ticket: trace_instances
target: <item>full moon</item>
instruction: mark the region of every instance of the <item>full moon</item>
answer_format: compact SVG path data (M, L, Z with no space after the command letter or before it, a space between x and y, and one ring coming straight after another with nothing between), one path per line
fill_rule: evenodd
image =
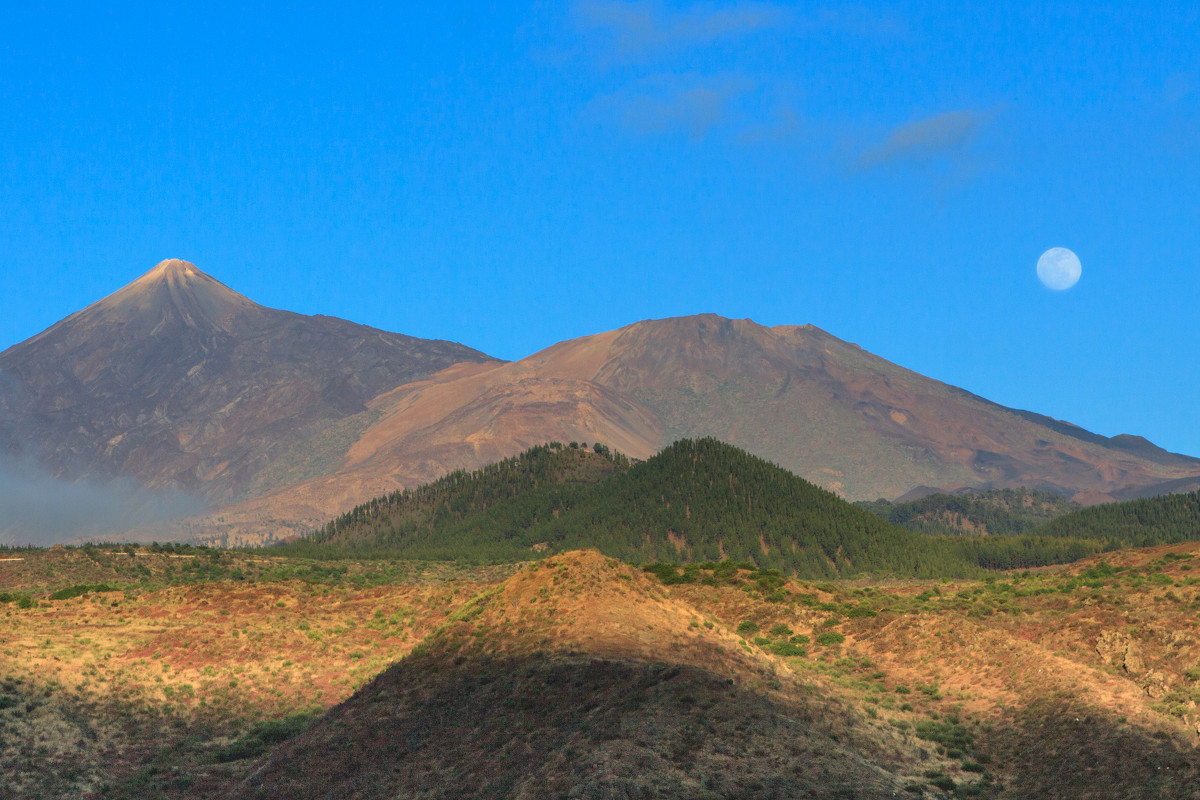
M1069 289L1077 283L1081 275L1081 262L1074 252L1066 248L1060 247L1054 247L1043 253L1037 261L1037 274L1042 283L1050 289L1058 291Z

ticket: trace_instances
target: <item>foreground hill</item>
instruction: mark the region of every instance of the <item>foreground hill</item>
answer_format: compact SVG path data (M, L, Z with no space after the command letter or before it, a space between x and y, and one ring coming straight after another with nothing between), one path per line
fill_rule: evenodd
M1200 673L1187 666L1200 656L1194 636L1163 647L1157 633L1178 633L1187 613L1147 614L1167 583L1185 606L1195 601L1196 588L1177 571L1151 565L1160 589L1132 589L1124 578L1099 579L1079 597L1069 582L1037 578L940 594L892 589L867 593L785 584L786 601L770 602L753 589L755 573L716 571L717 584L662 587L617 562L587 552L565 554L533 566L467 604L412 654L258 764L232 796L250 798L492 797L741 798L805 797L1194 798L1200 796L1200 767L1193 716L1185 699L1200 691ZM1124 625L1151 621L1155 633L1130 635ZM1059 590L1065 602L1040 602L1043 589ZM1123 607L1095 599L1121 596L1132 604Z
M0 354L0 449L8 459L19 454L61 478L105 480L121 476L154 488L185 490L212 500L225 500L327 472L375 417L365 404L384 390L425 377L459 361L489 362L487 355L455 343L417 339L323 316L310 317L260 306L184 261L168 259L120 290Z
M1200 797L1200 646L1194 623L1200 604L1196 543L1106 554L1105 560L978 581L803 582L727 562L700 568L691 582L672 581L663 567L649 573L590 551L565 553L501 573L367 561L322 562L187 548L0 550L0 608L6 619L0 658L0 728L5 797L22 798L441 797L945 797L1190 800Z

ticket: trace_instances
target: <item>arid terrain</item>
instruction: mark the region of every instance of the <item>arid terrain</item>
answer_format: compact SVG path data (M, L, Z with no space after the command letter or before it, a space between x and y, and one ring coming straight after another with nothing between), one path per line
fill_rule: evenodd
M311 562L225 552L98 548L8 551L0 564L2 709L4 797L679 797L890 797L894 796L1198 798L1200 788L1200 547L1195 543L1121 552L1066 567L997 575L982 582L802 582L729 564L645 571L585 550L528 564L476 570L390 562Z

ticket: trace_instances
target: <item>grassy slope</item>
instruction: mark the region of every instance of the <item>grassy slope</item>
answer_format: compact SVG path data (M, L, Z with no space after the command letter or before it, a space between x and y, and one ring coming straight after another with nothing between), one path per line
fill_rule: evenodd
M237 772L229 757L261 753L285 720L321 711L341 700L407 652L477 592L512 569L463 570L447 564L322 563L268 558L260 555L170 548L164 552L92 548L7 551L0 562L0 592L14 598L0 605L0 739L7 743L0 753L0 797L111 797L208 796Z
M237 793L237 797L413 797L556 796L576 787L612 797L938 796L951 787L960 796L1011 798L1196 798L1200 793L1194 701L1200 693L1200 649L1193 624L1200 597L1191 569L1197 548L1131 555L1137 565L1114 571L1108 565L974 584L847 585L783 582L768 573L699 571L697 582L664 586L598 554L565 554L534 566L463 607L411 657L388 671L300 738L283 745Z
M863 797L935 796L952 781L961 794L1002 797L1196 797L1200 648L1195 621L1200 608L1200 547L1193 544L1110 554L1108 560L979 582L801 583L765 571L690 569L695 581L673 583L592 553L557 555L495 584L495 577L443 574L356 585L345 574L323 580L218 580L49 600L58 584L23 579L34 606L0 605L0 724L4 731L6 796L228 797L230 780L259 775L232 796L289 795L293 781L307 774L307 791L353 796L341 782L358 780L365 797L479 797L507 787L535 797L556 786L585 786L617 796L702 796L838 795L855 786ZM30 551L18 565L34 578L58 571L66 585L96 578L89 555L68 551ZM305 733L285 722L293 714L327 707L350 699ZM0 570L2 591L14 573Z

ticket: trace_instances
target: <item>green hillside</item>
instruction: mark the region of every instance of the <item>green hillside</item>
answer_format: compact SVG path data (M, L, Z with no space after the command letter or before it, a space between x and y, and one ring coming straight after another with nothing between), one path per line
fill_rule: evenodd
M935 494L904 503L894 503L884 500L861 502L856 504L908 530L937 535L972 535L1017 536L1031 534L1040 526L1063 515L1080 509L1081 505L1060 495L1044 491L1019 488L965 492L961 494Z
M573 507L588 488L630 467L630 459L599 444L590 448L553 442L471 472L456 471L432 483L374 499L329 522L323 529L286 549L299 550L400 554L423 548L444 539L443 546L433 558L459 558L458 538L478 539L481 528L512 533L537 524ZM514 555L507 547L504 558ZM530 543L523 545L527 558Z
M1091 506L1060 517L1039 527L1036 534L1044 537L1099 540L1105 543L1106 548L1152 546L1200 539L1200 491Z
M901 528L778 467L714 439L678 441L647 461L635 464L599 445L591 450L552 443L471 473L458 472L424 487L379 498L340 517L309 538L283 547L284 552L315 557L382 557L460 561L480 563L524 560L566 550L593 546L611 556L632 562L697 562L730 559L809 578L880 574L906 578L975 574L986 568L1019 568L1073 560L1100 551L1102 542L1062 537L933 537Z

